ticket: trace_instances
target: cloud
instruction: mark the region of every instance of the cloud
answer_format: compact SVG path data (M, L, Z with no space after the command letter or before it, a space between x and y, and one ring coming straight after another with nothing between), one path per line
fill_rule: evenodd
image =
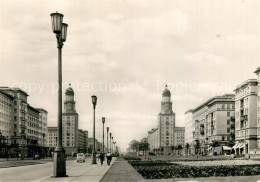
M184 55L184 58L185 60L195 64L201 64L205 63L212 64L222 64L226 62L225 58L204 52L199 51L188 55Z

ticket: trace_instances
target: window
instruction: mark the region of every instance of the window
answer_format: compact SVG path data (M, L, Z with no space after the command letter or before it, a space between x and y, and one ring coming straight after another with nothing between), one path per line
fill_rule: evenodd
M226 140L225 139L224 135L223 137L222 135L222 141Z
M227 133L230 133L230 128L227 128Z
M230 120L227 120L227 125L231 124L230 123Z
M230 116L230 112L227 112L227 116L229 117Z

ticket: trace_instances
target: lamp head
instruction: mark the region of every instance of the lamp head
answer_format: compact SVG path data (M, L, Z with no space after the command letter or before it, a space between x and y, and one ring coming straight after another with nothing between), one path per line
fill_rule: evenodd
M90 96L92 97L92 104L95 106L97 102L97 97L94 95Z
M63 20L64 15L57 12L55 13L53 13L49 16L51 16L52 25L52 29L55 34L61 34L62 30L62 26Z

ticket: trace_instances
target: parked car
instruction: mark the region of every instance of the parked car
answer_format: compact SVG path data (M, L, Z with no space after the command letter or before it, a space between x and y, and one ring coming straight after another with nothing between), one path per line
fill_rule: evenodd
M40 159L41 158L40 155L35 155L33 159Z
M77 156L77 162L85 162L85 157L84 153L78 153Z

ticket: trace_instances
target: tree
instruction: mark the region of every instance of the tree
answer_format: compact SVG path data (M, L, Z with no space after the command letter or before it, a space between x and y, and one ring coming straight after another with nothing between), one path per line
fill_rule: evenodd
M139 142L139 150L142 150L145 156L146 151L149 150L149 143L145 140L141 140L143 141Z
M178 153L178 155L180 155L179 152L179 150L183 149L182 145L180 144L179 143L177 147Z
M129 145L129 147L133 152L137 152L139 148L139 142L138 141L134 139L134 140L131 141Z
M220 146L218 141L217 140L213 140L211 145L213 148L213 152L216 152L215 151L215 147ZM213 154L214 154L215 153L213 153Z

